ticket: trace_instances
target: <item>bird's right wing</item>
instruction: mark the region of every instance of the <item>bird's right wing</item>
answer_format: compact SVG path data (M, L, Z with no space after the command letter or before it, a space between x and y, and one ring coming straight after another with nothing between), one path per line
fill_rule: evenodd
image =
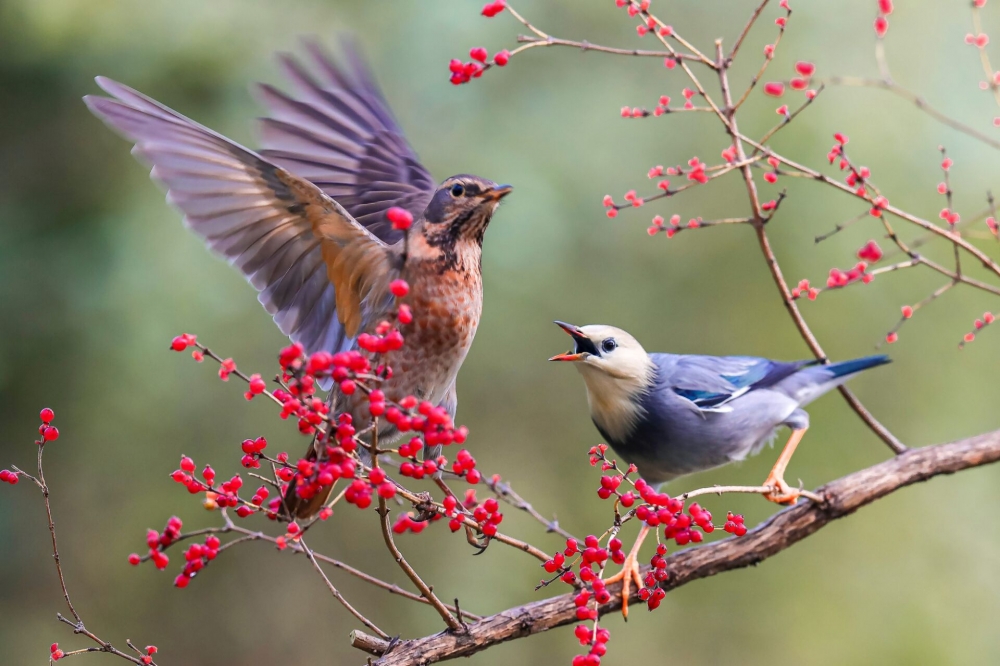
M279 60L297 92L294 97L266 84L259 85L260 99L269 109L271 116L262 120L262 155L276 164L304 177L335 199L362 225L387 243L395 243L402 235L386 221L385 211L393 206L407 209L416 219L422 216L435 190L435 183L406 140L358 49L347 39L342 39L343 66L338 66L317 43L306 41L305 46L316 71L315 78L294 56L283 54Z
M98 85L114 97L86 96L87 106L108 125L136 143L132 153L153 165L151 177L167 186L168 200L184 213L186 225L205 240L210 249L230 260L260 293L258 298L283 332L310 350L342 350L369 320L382 315L391 304L388 286L393 276L392 249L364 228L341 206L313 184L124 85L99 77Z

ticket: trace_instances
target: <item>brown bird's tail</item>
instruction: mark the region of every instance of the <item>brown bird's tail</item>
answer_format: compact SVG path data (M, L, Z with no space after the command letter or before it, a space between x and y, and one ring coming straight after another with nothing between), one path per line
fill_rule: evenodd
M334 483L327 487L319 490L316 494L306 498L300 496L297 491L297 476L289 482L283 497L281 516L289 520L307 520L319 513L323 506L329 499L336 484ZM315 450L312 445L304 457L309 460L316 461L317 457Z
M309 499L305 499L298 496L295 485L293 480L288 487L283 498L283 515L291 520L307 520L318 514L331 495L336 484L332 484Z

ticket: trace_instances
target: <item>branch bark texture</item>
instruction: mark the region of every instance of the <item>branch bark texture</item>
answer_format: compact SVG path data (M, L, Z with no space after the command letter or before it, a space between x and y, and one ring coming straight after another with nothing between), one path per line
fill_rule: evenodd
M861 507L904 487L930 478L1000 461L1000 430L949 443L909 450L889 460L835 480L815 490L824 499L822 503L801 503L778 513L740 538L730 538L707 545L683 550L668 557L669 579L662 584L668 591L696 580L759 563L813 534L832 521L850 514ZM375 663L379 666L422 666L458 657L465 657L502 642L525 637L576 622L573 594L565 594L506 610L471 624L461 633L446 631L428 637L398 642ZM620 609L620 583L607 587L613 600L598 609L601 615Z

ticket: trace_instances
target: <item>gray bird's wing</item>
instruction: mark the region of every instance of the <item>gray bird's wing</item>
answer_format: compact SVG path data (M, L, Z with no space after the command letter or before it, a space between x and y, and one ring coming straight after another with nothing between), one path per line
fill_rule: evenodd
M730 411L730 401L753 390L771 387L817 361L780 362L762 358L748 357L721 357L694 355L651 354L658 367L658 380L662 385L690 403L692 407L700 411Z
M422 216L435 190L435 183L405 139L371 73L357 49L348 39L342 42L346 66L338 66L317 43L306 41L305 47L316 69L317 77L313 77L299 61L287 53L280 56L282 66L295 87L298 96L292 97L265 83L259 86L261 101L268 107L271 117L262 119L262 156L309 180L339 202L360 223L386 242L395 243L402 233L392 229L383 213L392 206L406 208L416 219Z
M115 98L88 96L84 98L90 110L112 128L136 143L132 154L153 165L151 176L168 189L167 199L185 215L185 224L206 241L209 248L238 268L259 292L258 298L283 333L300 342L310 351L347 349L360 328L392 307L388 286L394 275L392 255L396 251L356 222L344 208L311 183L130 88L100 76L97 84Z

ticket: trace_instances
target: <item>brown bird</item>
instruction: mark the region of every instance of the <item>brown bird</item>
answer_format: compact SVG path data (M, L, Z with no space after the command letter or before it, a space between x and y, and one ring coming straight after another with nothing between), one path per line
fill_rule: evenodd
M292 56L281 55L282 65L300 93L298 99L261 84L261 97L273 116L263 120L263 152L255 153L122 84L98 76L97 84L114 98L87 95L84 102L103 122L136 143L132 153L153 166L151 176L167 188L167 200L183 212L185 224L245 275L282 332L304 345L307 352L353 350L358 334L371 331L394 310L389 283L402 278L411 285L406 301L413 310L413 322L400 328L406 343L392 358L394 374L380 386L388 400L397 402L409 394L445 407L453 417L457 406L455 379L474 339L482 309L481 253L484 233L500 201L513 188L471 175L452 176L437 187L404 138L363 60L350 45L345 45L347 68L340 67L315 44L305 45L318 71L318 81ZM291 484L284 501L291 516L309 518L321 509L333 488L302 499ZM351 413L358 431L367 426L371 418L359 391L352 396L335 396L335 409ZM404 207L416 220L408 234L393 228L385 214L390 207ZM314 460L321 452L312 447L306 456ZM380 438L393 435L382 428Z

